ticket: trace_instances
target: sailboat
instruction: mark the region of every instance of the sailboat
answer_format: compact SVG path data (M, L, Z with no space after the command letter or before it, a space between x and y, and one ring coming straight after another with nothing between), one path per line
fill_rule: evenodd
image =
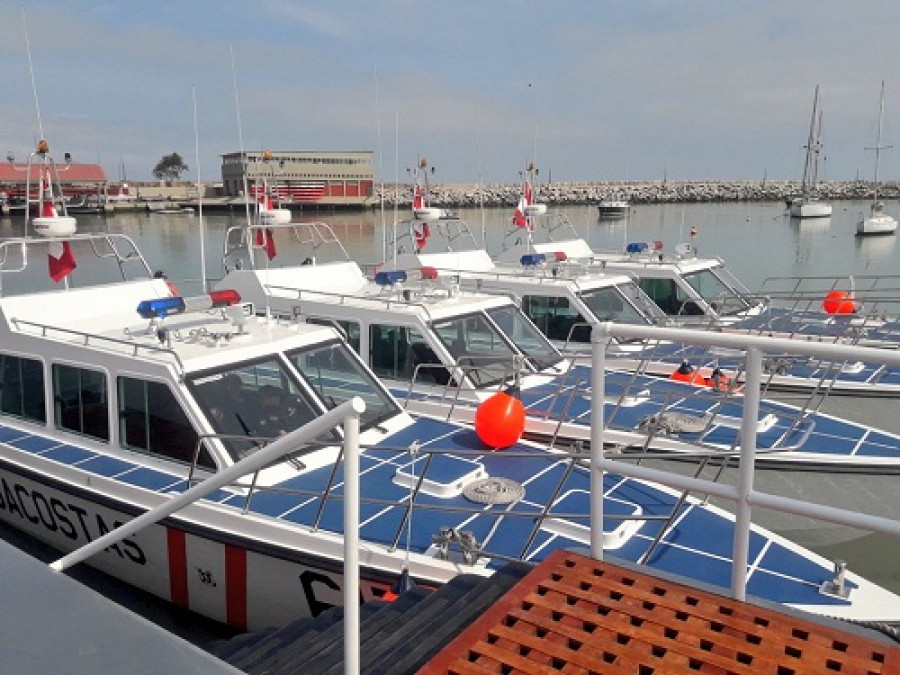
M830 217L832 213L832 206L819 200L817 193L819 155L822 149L821 138L821 131L822 115L819 103L819 88L817 84L815 91L813 108L810 125L808 141L806 145L806 159L800 194L791 199L789 205L791 217L799 218Z
M875 151L874 190L874 196L869 215L861 219L857 225L857 236L884 235L894 234L897 228L897 220L883 211L885 205L878 200L878 169L881 150L891 147L882 145L882 133L884 109L884 84L882 80L880 100L878 130L876 146L867 149Z

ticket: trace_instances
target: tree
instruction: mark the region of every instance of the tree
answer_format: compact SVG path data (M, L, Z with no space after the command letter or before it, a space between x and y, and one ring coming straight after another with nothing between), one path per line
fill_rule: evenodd
M179 179L181 174L189 170L189 168L177 152L173 152L172 154L162 157L153 170L151 175L161 180L174 181Z

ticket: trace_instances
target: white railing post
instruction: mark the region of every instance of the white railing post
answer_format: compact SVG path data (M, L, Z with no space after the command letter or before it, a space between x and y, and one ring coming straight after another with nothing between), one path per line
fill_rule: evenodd
M359 522L360 500L359 453L360 415L365 409L365 404L361 399L355 398L361 404L346 416L344 424L344 449L343 453L344 469L344 576L343 589L344 611L344 672L350 675L357 675L360 671L360 647L359 640L360 624Z
M603 560L603 533L604 513L603 498L604 494L603 481L604 438L605 364L606 346L608 339L606 324L593 324L591 332L592 362L591 377L590 468L590 547L591 557L598 560Z
M740 432L740 467L733 547L733 557L731 591L734 598L742 601L746 599L746 589L751 519L751 500L753 489L755 465L757 430L759 412L762 357L760 349L756 347L748 347L746 352L745 377L743 400L744 404Z
M216 473L184 492L173 496L134 519L129 521L50 564L52 570L60 572L119 542L125 538L187 506L223 486L232 483L245 475L259 470L277 460L283 455L295 450L304 443L315 439L342 423L343 419L352 413L365 410L365 403L359 397L354 397L305 425L279 438L229 467Z

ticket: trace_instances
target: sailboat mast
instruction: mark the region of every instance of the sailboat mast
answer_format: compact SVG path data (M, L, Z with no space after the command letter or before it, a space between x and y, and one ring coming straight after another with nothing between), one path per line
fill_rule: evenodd
M805 147L806 151L806 159L801 186L801 194L807 194L811 186L815 185L817 177L818 131L817 121L821 120L818 108L819 98L819 85L817 84L815 89L814 100L809 130L809 134L807 143Z
M881 84L879 112L876 146L868 148L866 150L874 150L875 154L874 177L874 201L877 202L878 196L878 186L879 184L878 173L880 154L881 150L890 148L893 146L882 146L882 140L884 105L884 80Z

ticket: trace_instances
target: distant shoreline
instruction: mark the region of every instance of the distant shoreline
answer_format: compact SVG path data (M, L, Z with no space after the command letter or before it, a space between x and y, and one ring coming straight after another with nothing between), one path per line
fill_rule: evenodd
M537 202L555 206L595 206L604 198L624 199L632 206L648 204L759 202L785 202L790 197L799 193L799 181L668 181L592 182L560 182L534 185ZM480 187L476 184L431 184L427 197L431 205L448 210L466 208L516 208L522 191L521 184L491 184ZM407 208L411 207L412 187L407 183L397 184L376 184L373 195L366 197L327 197L315 202L295 202L282 205L298 213L306 213L371 210L381 208ZM110 201L99 210L107 214L148 210L148 204L158 200L184 207L199 207L196 183L184 181L162 185L158 183L131 183L135 199L127 202ZM860 181L825 181L818 184L818 196L827 201L871 201L875 196L873 183ZM212 211L244 212L246 208L245 198L220 196L211 183L204 187L203 208ZM883 201L900 200L900 182L890 182L879 186L878 198ZM7 217L23 208L2 204L0 215Z
M632 205L671 203L697 203L755 201L783 202L800 192L799 182L793 181L654 181L650 182L579 182L542 184L534 186L538 201L553 205L594 205L604 198L625 199ZM446 185L437 184L430 187L430 203L440 207L516 206L521 192L521 185L488 185L479 189L478 185ZM874 198L874 186L871 182L851 181L829 181L819 183L817 193L821 199L838 201L869 200ZM410 205L409 185L400 185L399 190L394 186L384 186L384 204ZM900 199L900 182L879 185L878 197L883 200ZM378 186L376 194L370 201L379 202Z

